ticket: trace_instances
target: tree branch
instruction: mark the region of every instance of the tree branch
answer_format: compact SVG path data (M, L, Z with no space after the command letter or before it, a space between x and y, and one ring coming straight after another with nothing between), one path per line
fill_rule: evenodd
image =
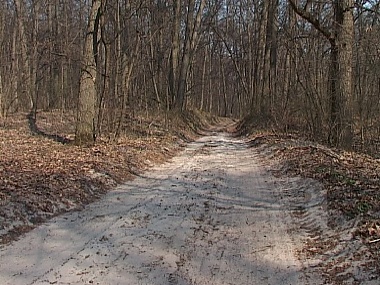
M362 9L363 10L367 12L374 13L372 14L380 15L380 12L377 10L371 9L373 8L366 7L361 4L357 2L355 2L355 6Z
M293 1L295 0L288 0L289 3L292 8L296 13L297 14L311 24L330 41L331 44L335 44L335 38L334 34L330 32L327 28L322 26L318 19L311 13L307 10L307 5L305 5L305 8L301 8Z

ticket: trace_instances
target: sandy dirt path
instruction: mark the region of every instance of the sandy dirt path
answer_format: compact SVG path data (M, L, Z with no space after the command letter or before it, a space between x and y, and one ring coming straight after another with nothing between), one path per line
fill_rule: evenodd
M18 241L0 249L0 284L100 284L153 285L176 284L184 285L255 284L324 284L304 268L310 264L296 258L296 251L302 248L302 239L297 224L313 218L308 213L305 205L315 203L311 194L294 197L300 188L300 182L275 179L267 172L254 149L250 149L243 140L231 138L222 133L213 133L190 144L183 152L168 163L157 167L116 189L101 200L80 211L60 216L32 231ZM302 204L302 215L293 214ZM306 181L302 189L309 189Z

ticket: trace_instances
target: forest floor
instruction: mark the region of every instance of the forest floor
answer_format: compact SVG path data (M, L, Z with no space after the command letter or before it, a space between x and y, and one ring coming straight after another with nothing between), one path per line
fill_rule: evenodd
M295 135L280 135L269 132L258 132L249 136L250 145L258 151L262 160L266 161L269 166L269 171L277 177L296 177L319 182L325 194L324 211L319 214L325 216L326 224L309 224L310 220L305 213L305 206L300 206L299 211L294 213L305 220L301 227L313 234L307 239L304 249L299 252L300 256L319 260L315 267L319 269L328 284L379 284L380 276L380 160L364 154L336 149L303 139Z
M84 148L56 142L72 140L73 128L66 118L58 119L57 114L41 113L37 119L38 130L25 115L18 115L0 123L0 243L0 255L8 258L0 266L0 280L2 284L126 284L121 281L108 279L132 280L130 284L367 284L377 284L380 277L380 198L379 161L370 157L329 148L294 137L260 133L243 138L234 138L216 128L190 145L185 137L196 138L192 132L168 133L159 125L163 122L139 122L139 127L131 131L129 136L111 143L100 140L94 147ZM42 225L22 238L21 236L38 225ZM52 218L67 211L72 213ZM41 263L41 253L47 260Z
M131 179L144 170L154 165L162 163L172 157L185 146L185 141L194 137L194 133L184 128L179 134L165 130L162 121L148 121L143 119L132 122L133 127L129 128L126 135L116 140L104 139L99 139L93 147L78 147L71 143L74 137L75 127L74 115L69 113L64 114L57 112L39 112L35 121L26 113L12 115L0 121L0 244L6 244L50 218L65 212L79 210L88 204L97 200L117 185Z

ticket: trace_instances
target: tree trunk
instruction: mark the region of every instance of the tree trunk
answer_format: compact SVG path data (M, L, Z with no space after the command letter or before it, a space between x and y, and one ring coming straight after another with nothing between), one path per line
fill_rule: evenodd
M98 24L101 4L101 0L93 0L88 21L87 32L84 45L83 61L80 82L78 109L75 143L79 145L84 145L93 144L95 139L96 94L96 79L97 75L96 58L96 35L98 31Z
M270 115L272 111L271 100L272 93L271 86L271 47L273 43L273 26L274 22L273 15L274 17L273 4L273 0L266 0L265 3L265 8L263 12L264 14L265 12L263 25L265 25L265 36L264 40L263 53L263 58L261 59L263 62L262 69L263 67L262 73L263 72L261 92L260 112L262 117L266 118Z
M176 101L174 107L179 110L184 110L186 105L186 91L188 76L193 55L195 51L198 42L199 30L201 23L201 19L203 11L203 8L205 4L205 0L201 0L199 6L198 10L194 16L195 12L196 0L189 0L189 5L187 13L186 29L185 38L185 42L183 47L182 58L180 63L180 67L178 77L178 81L177 94Z
M0 117L1 119L4 115L3 100L3 86L1 72L0 75Z
M169 105L174 105L176 101L177 91L178 64L179 60L179 47L180 33L181 15L180 13L181 9L181 5L180 1L173 0L173 13L172 36L172 44L170 58L170 65L169 78L169 92L171 96L171 102L168 102ZM173 106L168 106L169 109Z
M326 27L322 26L317 17L311 13L307 7L303 8L299 7L294 0L287 0L295 12L310 23L329 40L331 47L330 85L329 89L331 102L330 142L337 146L343 146L351 149L353 138L353 70L352 66L353 62L354 21L353 14L354 4L353 0L334 0L335 28L333 32L329 31Z
M264 106L264 102L265 98L263 93L265 88L265 61L264 59L265 57L267 37L266 26L268 17L269 1L264 1L260 4L262 5L261 10L260 22L259 26L257 44L258 45L255 63L254 74L254 85L256 89L254 92L255 96L255 100L252 100L253 105L251 109L253 114L262 113Z
M339 66L338 55L339 51L335 41L331 43L330 65L329 76L329 81L328 90L330 97L330 125L329 142L334 145L339 145L341 129L342 125L340 119L341 118L340 114L340 110L341 106L340 101L338 89L338 82L336 78L339 71Z
M346 148L351 148L353 141L353 62L353 54L354 32L354 24L353 11L354 5L353 0L337 0L337 31L338 63L338 88L340 105L340 118L339 120L341 137L338 143Z
M21 75L22 85L21 98L18 97L21 109L30 109L33 107L32 90L33 86L31 80L31 74L30 59L28 53L27 40L25 30L25 23L24 23L26 15L24 7L24 3L20 0L15 0L14 3L17 16L18 25L20 40L19 46L21 55Z

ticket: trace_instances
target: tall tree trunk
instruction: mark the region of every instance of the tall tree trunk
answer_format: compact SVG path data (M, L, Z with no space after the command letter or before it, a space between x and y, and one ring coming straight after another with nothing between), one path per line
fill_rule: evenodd
M262 110L263 100L263 93L262 95L264 80L264 68L265 46L267 33L266 32L266 27L267 19L268 15L269 1L262 1L261 6L261 15L260 17L257 44L258 45L257 49L257 53L255 58L254 79L255 92L254 90L255 97L252 101L253 104L252 109L253 113L260 113Z
M0 9L2 10L0 13L0 39L5 39L5 15L1 12L5 10L4 7L6 5L1 5L0 3ZM3 88L2 73L0 69L0 117L1 119L4 115L4 101ZM1 53L1 48L0 50L0 55Z
M39 65L38 60L38 37L39 25L38 16L40 12L40 5L39 1L35 1L33 9L33 23L32 42L32 46L30 50L31 55L30 64L30 82L29 95L31 107L33 107L33 113L36 120L36 116L38 104L37 79L38 65Z
M177 97L174 107L179 110L184 110L186 106L186 91L188 76L192 59L198 42L199 30L201 23L201 19L203 11L203 8L205 4L205 0L201 0L197 11L195 16L196 0L189 0L189 5L187 13L186 29L185 36L185 42L183 47L182 58L180 63L180 67L178 77Z
M2 118L3 117L5 112L4 113L3 98L3 89L2 76L0 72L0 118Z
M353 134L353 70L352 66L353 62L354 20L353 16L354 0L334 0L335 28L333 32L321 25L317 17L310 12L308 7L302 8L298 6L294 0L287 0L295 12L310 23L329 40L331 47L330 85L329 89L331 102L330 142L337 146L342 146L349 148L352 146Z
M341 106L340 101L338 89L339 89L338 84L336 77L339 72L339 65L338 56L339 52L335 40L331 44L330 62L329 79L328 91L330 96L330 125L329 142L334 145L338 145L339 144L341 129L342 125L340 119L341 118L340 114L340 110Z
M340 106L339 120L341 137L338 142L341 145L347 148L352 147L353 137L353 55L354 33L354 20L353 16L354 0L337 0L336 16L337 30L336 42L338 49L338 87Z
M173 0L173 13L172 36L172 44L170 57L170 61L169 82L169 92L171 96L171 102L168 102L169 105L174 105L176 101L177 93L177 84L178 72L179 54L180 42L179 44L180 39L181 9L181 1ZM168 106L169 109L173 106Z
M21 56L21 75L22 85L21 98L18 98L22 109L30 109L33 107L32 88L33 88L31 80L31 72L30 59L28 53L27 40L25 30L25 25L24 21L26 16L24 4L21 0L16 0L14 1L17 17L19 34L20 38L20 45L19 45Z
M78 111L75 142L79 145L85 145L92 144L95 139L95 126L96 104L96 78L97 76L96 55L97 36L101 4L101 0L93 0L88 21L87 32L84 45L83 61L80 82L79 98L78 107Z
M202 67L201 87L201 96L199 108L202 112L204 109L204 103L206 86L205 85L206 66L207 64L208 48L206 47L204 47L204 55Z
M273 5L273 0L267 0L264 5L265 7L263 13L266 13L263 16L264 20L263 24L265 27L263 43L263 57L258 60L262 60L262 84L261 89L260 112L262 116L267 117L271 112L271 95L272 97L271 90L271 47L273 43L274 15Z
M290 111L288 107L291 100L293 99L296 92L296 88L295 87L297 79L297 48L294 41L289 41L288 46L288 50L286 51L285 62L285 69L286 71L284 83L284 97L282 105L282 111L281 113L283 129L287 132L289 125L289 117ZM296 15L293 9L288 6L289 22L288 26L289 33L292 37L296 36L295 35L296 19Z

